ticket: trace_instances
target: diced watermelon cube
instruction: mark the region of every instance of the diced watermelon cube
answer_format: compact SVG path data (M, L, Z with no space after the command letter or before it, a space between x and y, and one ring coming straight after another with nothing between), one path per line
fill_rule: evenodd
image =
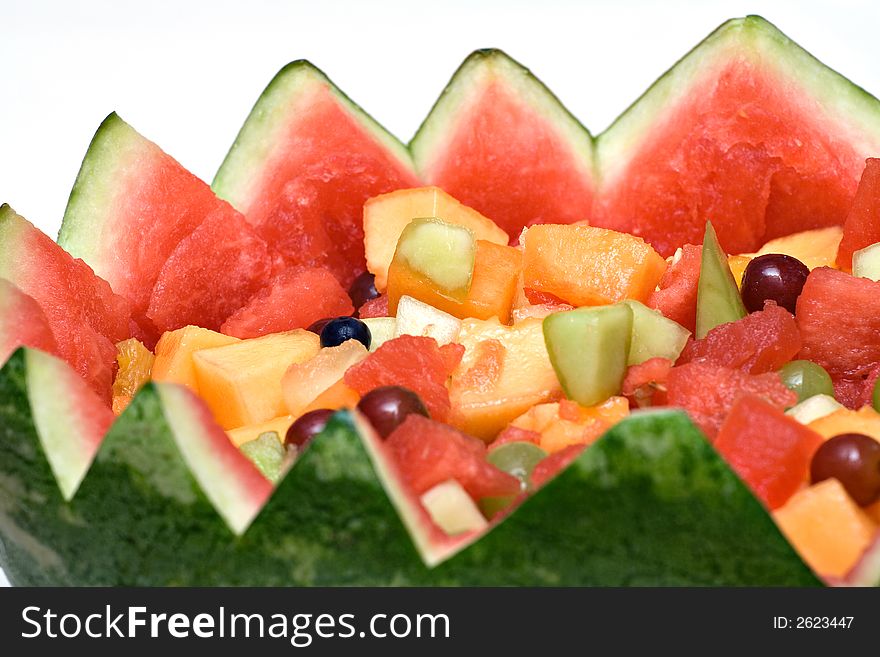
M380 386L399 385L416 392L424 402L432 418L441 422L447 419L451 406L446 381L461 359L463 352L461 345L451 344L440 347L434 338L404 335L384 343L364 360L350 368L346 373L344 379L347 385L362 395Z
M658 289L653 292L648 300L647 305L661 312L664 316L677 322L692 332L695 328L697 289L701 265L702 247L687 244L682 247L682 254L679 260L668 268L659 282Z
M753 375L777 370L795 357L801 347L801 339L794 317L786 310L778 306L772 301L768 301L762 311L754 312L739 320L720 325L709 331L702 340L689 341L678 360L679 364L697 361L742 370Z
M362 319L381 317L389 317L389 311L388 298L386 294L380 294L380 295L368 301L361 306L358 311L358 316Z
M793 405L797 402L796 394L784 386L778 373L772 372L756 375L751 375L742 371L698 362L694 362L672 368L667 378L667 400L669 405L684 408L710 439L714 439L724 419L739 398L749 394L759 396L780 410Z
M514 496L520 492L520 482L515 477L498 469L486 460L487 449L482 441L457 431L451 427L416 414L411 414L388 437L385 443L394 457L405 480L420 495L434 486L449 479L456 479L473 498Z
M322 268L298 268L288 270L279 275L267 286L258 292L243 306L230 315L221 328L221 333L244 339L301 328L306 328L316 321L324 318L351 315L354 309L349 296L329 270Z
M731 466L761 500L772 510L783 505L806 481L812 456L823 440L821 436L756 396L746 394L737 400L721 427L714 445Z
M661 405L666 403L665 384L673 364L670 360L665 358L655 357L636 365L630 366L622 384L622 394L629 399L633 406Z
M843 272L824 267L815 269L809 275L797 303L796 317L803 343L799 357L813 361L824 367L834 379L863 380L880 362L880 283L868 279L855 277Z

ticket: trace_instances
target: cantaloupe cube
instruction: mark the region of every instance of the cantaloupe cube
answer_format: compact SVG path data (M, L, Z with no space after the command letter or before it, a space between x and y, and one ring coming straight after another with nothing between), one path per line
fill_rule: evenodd
M309 331L298 329L293 331L267 335L257 338L239 341L229 345L196 351L193 358L199 390L224 430L263 422L288 413L282 394L282 377L291 364L306 361L320 350L320 337Z
M246 426L228 430L227 434L234 445L238 447L245 443L256 439L262 434L268 432L275 432L282 443L288 430L293 423L295 418L291 415L285 415L259 424Z
M842 408L810 422L807 427L823 436L826 440L834 436L846 433L859 433L870 436L876 440L880 441L880 414L868 405L858 410Z
M463 320L458 342L465 347L465 353L450 381L451 423L466 433L489 441L512 420L536 404L555 400L562 395L558 380L550 362L544 341L541 321L532 319L523 321L513 326L502 325L496 320L470 320Z
M736 282L738 287L741 287L744 272L749 263L754 256L754 254L742 254L740 255L732 255L728 256L728 264Z
M810 269L824 266L837 268L836 261L837 251L844 231L841 226L832 226L792 234L769 241L760 248L756 255L775 253L789 255L798 259Z
M368 351L358 340L349 340L338 346L322 349L311 358L303 362L291 364L282 378L282 392L288 412L295 416L301 415L310 404L324 392L340 381L348 368L366 358Z
M337 410L344 409L351 409L357 406L360 399L359 393L347 385L343 380L339 380L319 395L303 409L302 413L304 414L314 410L323 409Z
M550 295L576 306L612 304L625 299L633 299L644 302L654 290L668 264L649 244L639 237L602 228L554 224L531 226L523 235L523 287L534 291Z
M876 525L850 497L837 479L828 479L795 493L782 507L775 511L774 516L781 530L813 570L824 576L839 577L844 575L851 569L870 542L877 529Z
M415 272L395 258L389 269L388 300L390 313L395 314L401 296L410 296L461 319L469 318L486 319L496 317L503 323L508 322L517 292L522 260L521 252L517 248L501 245L478 239L476 245L472 278L470 288L462 301L444 294L429 280Z
M199 393L192 356L195 351L228 345L239 342L239 339L200 327L190 325L176 330L164 333L156 345L154 361L151 372L151 378L156 381L164 381L184 385L195 393Z
M559 451L569 446L590 444L597 439L607 430L629 414L629 404L626 398L616 396L594 406L585 407L568 400L552 403L538 404L511 422L511 426L539 433L541 437L539 446L549 453Z
M476 239L507 246L509 239L508 235L492 221L471 208L464 205L436 186L399 190L368 199L364 206L364 242L367 267L375 276L375 285L380 292L386 290L388 273L398 240L405 227L415 218L436 217L447 222L467 227L473 232Z

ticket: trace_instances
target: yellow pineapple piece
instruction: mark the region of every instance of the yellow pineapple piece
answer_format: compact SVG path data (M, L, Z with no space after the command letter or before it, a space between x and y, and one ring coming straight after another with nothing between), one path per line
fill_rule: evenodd
M239 342L239 339L200 327L190 325L176 330L164 333L156 346L156 355L152 373L153 380L182 384L195 393L199 392L191 354L199 350L223 346Z
M263 422L288 413L282 394L282 377L290 365L308 360L320 350L320 338L308 330L298 329L235 342L229 345L200 350L192 353L199 393L207 403L223 429L230 429Z
M282 389L285 402L289 413L295 416L302 415L310 404L323 393L341 380L347 369L367 357L368 351L358 340L348 340L338 346L322 349L312 358L303 362L291 364L282 378Z
M226 432L234 446L239 447L243 444L259 437L262 433L269 432L276 432L282 444L288 429L293 423L295 418L291 415L285 415L259 424L245 426L233 429Z
M116 344L118 369L116 377L112 387L112 408L116 415L121 414L139 389L150 380L151 372L154 361L154 356L141 342L134 338L130 338Z

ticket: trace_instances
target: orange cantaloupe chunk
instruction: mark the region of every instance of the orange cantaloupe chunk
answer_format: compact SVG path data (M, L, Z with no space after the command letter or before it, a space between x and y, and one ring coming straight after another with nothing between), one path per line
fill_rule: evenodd
M753 254L741 254L739 255L732 255L728 256L728 264L736 282L738 287L742 287L742 279L746 268L753 257Z
M837 479L827 479L797 492L781 507L774 512L774 517L783 533L815 572L825 577L841 577L849 571L869 544L878 527L851 498Z
M603 305L629 299L645 302L655 288L667 266L666 261L643 239L627 234L597 227L553 224L531 226L523 235L523 288L550 295L576 306Z
M508 322L516 293L521 267L521 252L516 248L477 239L471 285L464 300L456 299L444 293L430 280L414 271L397 257L393 260L388 272L388 295L389 313L394 316L401 296L410 296L461 319L469 318L486 319L496 317L503 323Z
M826 440L834 436L847 433L859 433L870 436L880 442L880 414L868 405L858 410L842 408L809 423L807 427L823 436Z
M504 326L496 319L484 320L468 319L463 321L458 341L466 348L462 360L452 375L450 383L450 399L452 406L450 423L466 433L490 441L511 421L536 404L553 401L561 396L561 389L547 353L540 320L525 320L514 326Z
M293 423L295 418L291 415L284 415L262 423L241 427L227 431L227 434L234 445L238 447L245 443L257 438L262 434L268 432L275 432L278 436L280 441L283 442L288 429Z
M475 210L464 205L438 187L424 187L398 190L371 198L365 203L363 220L365 255L368 270L375 275L375 285L380 292L386 290L389 270L399 238L404 229L413 219L420 218L436 217L446 222L464 226L470 229L477 240L484 240L501 245L508 245L509 239L507 233L491 220Z
M540 433L541 437L539 446L549 453L559 451L571 445L590 444L600 437L604 432L629 414L629 401L623 397L612 397L600 404L588 408L568 400L559 402L536 405L511 422L511 426Z
M205 400L221 426L227 430L259 423L288 414L283 397L281 382L283 376L292 363L307 361L320 350L320 338L308 330L298 329L236 342L232 344L194 352L193 359L200 396Z
M772 253L789 255L798 259L811 270L818 267L828 267L837 268L836 259L838 248L842 238L843 230L841 226L831 226L792 234L771 240L763 245L755 255L763 255Z
M155 347L155 357L151 372L151 378L156 381L170 382L183 385L198 394L199 390L192 358L193 353L199 350L229 345L238 342L240 339L199 327L190 325L176 330L164 333Z
M361 396L341 379L320 394L305 407L302 412L304 414L314 410L325 409L335 410L346 409L351 409L357 406Z
M310 359L300 363L295 363L290 366L282 377L282 391L288 412L298 417L315 399L342 379L347 369L366 358L369 352L363 344L356 340L347 340L340 345L322 349Z

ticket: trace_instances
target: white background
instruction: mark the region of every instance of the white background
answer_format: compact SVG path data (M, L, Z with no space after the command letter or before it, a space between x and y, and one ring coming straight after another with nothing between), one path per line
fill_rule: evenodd
M199 176L209 182L258 94L283 64L305 57L324 70L343 90L402 140L408 141L457 66L471 50L482 47L499 47L532 69L594 134L602 130L666 69L725 19L755 13L765 16L820 59L876 95L880 93L880 1L839 0L835 2L743 1L667 1L486 0L240 1L186 2L182 0L120 1L0 1L0 202L6 202L53 236L57 232L69 192L90 139L102 119L113 110Z

